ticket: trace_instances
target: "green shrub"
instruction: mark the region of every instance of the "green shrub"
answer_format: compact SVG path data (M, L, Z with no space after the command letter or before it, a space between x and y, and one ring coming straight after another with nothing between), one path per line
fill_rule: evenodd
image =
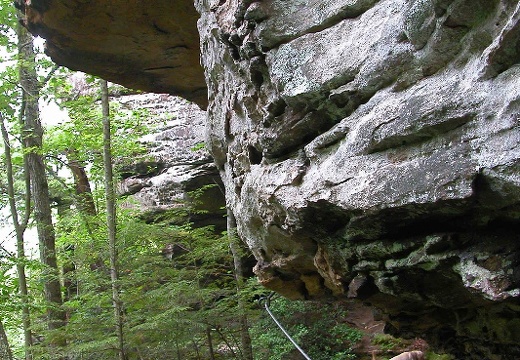
M382 350L386 351L399 349L403 348L406 344L404 343L402 339L396 338L391 335L387 334L375 334L372 340L372 344L379 346Z
M306 353L314 360L342 360L355 359L352 349L361 339L364 334L360 331L351 327L345 322L346 312L339 303L334 304L318 303L307 301L292 301L282 298L276 298L271 304L271 310L293 338ZM269 316L265 314L255 324L251 330L254 350L258 360L273 360L290 359L292 354L296 355L296 349L278 328Z

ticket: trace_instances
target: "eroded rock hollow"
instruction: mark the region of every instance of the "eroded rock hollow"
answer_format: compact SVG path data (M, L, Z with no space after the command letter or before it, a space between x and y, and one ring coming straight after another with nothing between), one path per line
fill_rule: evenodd
M107 14L105 1L33 1L26 6L28 27L48 39L49 52L58 62L115 79L139 59L148 66L134 67L133 86L159 91L166 89L206 104L187 87L179 88L184 66L205 73L208 97L207 140L225 185L227 205L235 215L239 234L257 258L256 275L265 286L292 298L350 297L383 309L391 331L401 335L426 337L436 347L445 349L465 359L516 359L520 357L520 78L520 4L518 0L263 0L196 0L194 5L200 16L197 29L193 20L182 29L189 39L200 38L201 68L167 52L175 31L163 30L182 22L184 11L194 19L191 1L161 2L161 12L142 2L116 2L113 19ZM103 39L130 34L145 13L149 31L143 41L130 41L115 49L117 62L107 60ZM103 21L120 26L101 26L106 33L76 29L80 16L104 12ZM67 23L62 25L56 14L60 8L69 9ZM87 48L82 41L96 35L101 39ZM87 63L79 55L85 53L98 61ZM156 59L149 49L159 49L163 57ZM202 84L190 81L198 95ZM180 68L162 63L176 60Z

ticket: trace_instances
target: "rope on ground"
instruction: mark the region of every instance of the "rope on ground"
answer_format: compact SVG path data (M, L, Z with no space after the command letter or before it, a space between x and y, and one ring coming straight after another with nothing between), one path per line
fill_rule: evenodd
M276 318L273 314L269 308L271 300L275 294L275 292L271 292L268 296L262 296L259 300L260 305L262 306L262 303L267 312L276 324L284 334L304 357L307 360L312 360L295 341Z

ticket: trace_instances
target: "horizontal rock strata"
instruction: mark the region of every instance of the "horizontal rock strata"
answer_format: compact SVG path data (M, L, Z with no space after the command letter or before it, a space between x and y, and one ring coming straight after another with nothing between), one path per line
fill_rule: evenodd
M126 160L119 166L122 178L118 186L118 194L129 197L127 206L138 206L144 220L151 222L166 222L182 224L189 220L195 227L214 225L221 231L225 230L225 212L222 208L225 204L223 191L219 173L205 145L205 113L198 106L183 99L165 94L141 94L122 96L117 101L123 109L138 110L149 117L147 122L154 130L140 141L147 148L147 152L142 159Z
M237 219L238 231L257 257L256 273L264 285L291 298L319 298L325 296L348 296L386 309L389 330L401 335L426 336L436 347L445 348L465 359L516 358L520 352L517 314L520 309L519 213L520 207L520 74L518 46L519 1L357 0L333 1L270 0L266 1L231 1L215 4L198 1L203 62L210 95L209 118L210 144L226 185L227 201Z

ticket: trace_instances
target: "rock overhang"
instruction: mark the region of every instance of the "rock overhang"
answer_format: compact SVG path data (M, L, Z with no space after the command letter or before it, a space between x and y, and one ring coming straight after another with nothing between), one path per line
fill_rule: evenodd
M398 333L418 334L418 330L440 346L444 335L460 339L460 344L480 338L471 346L491 348L502 341L507 350L492 349L513 359L518 336L510 334L499 340L494 335L474 333L478 322L492 328L518 309L520 287L518 253L519 206L520 120L517 39L520 11L517 2L449 0L326 1L270 0L227 2L210 6L198 0L203 61L210 91L210 142L226 186L227 202L236 217L239 235L247 242L259 261L255 271L264 285L291 298L317 298L321 296L347 296L383 307ZM485 265L500 257L500 265L488 270ZM494 309L485 312L490 319L484 320L477 309ZM464 326L452 320L462 315ZM431 313L425 325L420 317Z
M203 108L207 106L207 88L200 62L199 37L196 24L198 16L192 1L186 0L173 2L165 0L151 2L135 0L125 1L109 1L25 0L17 0L18 6L24 10L24 25L34 34L46 38L46 52L54 62L72 69L87 72L133 89L181 96L196 103Z

